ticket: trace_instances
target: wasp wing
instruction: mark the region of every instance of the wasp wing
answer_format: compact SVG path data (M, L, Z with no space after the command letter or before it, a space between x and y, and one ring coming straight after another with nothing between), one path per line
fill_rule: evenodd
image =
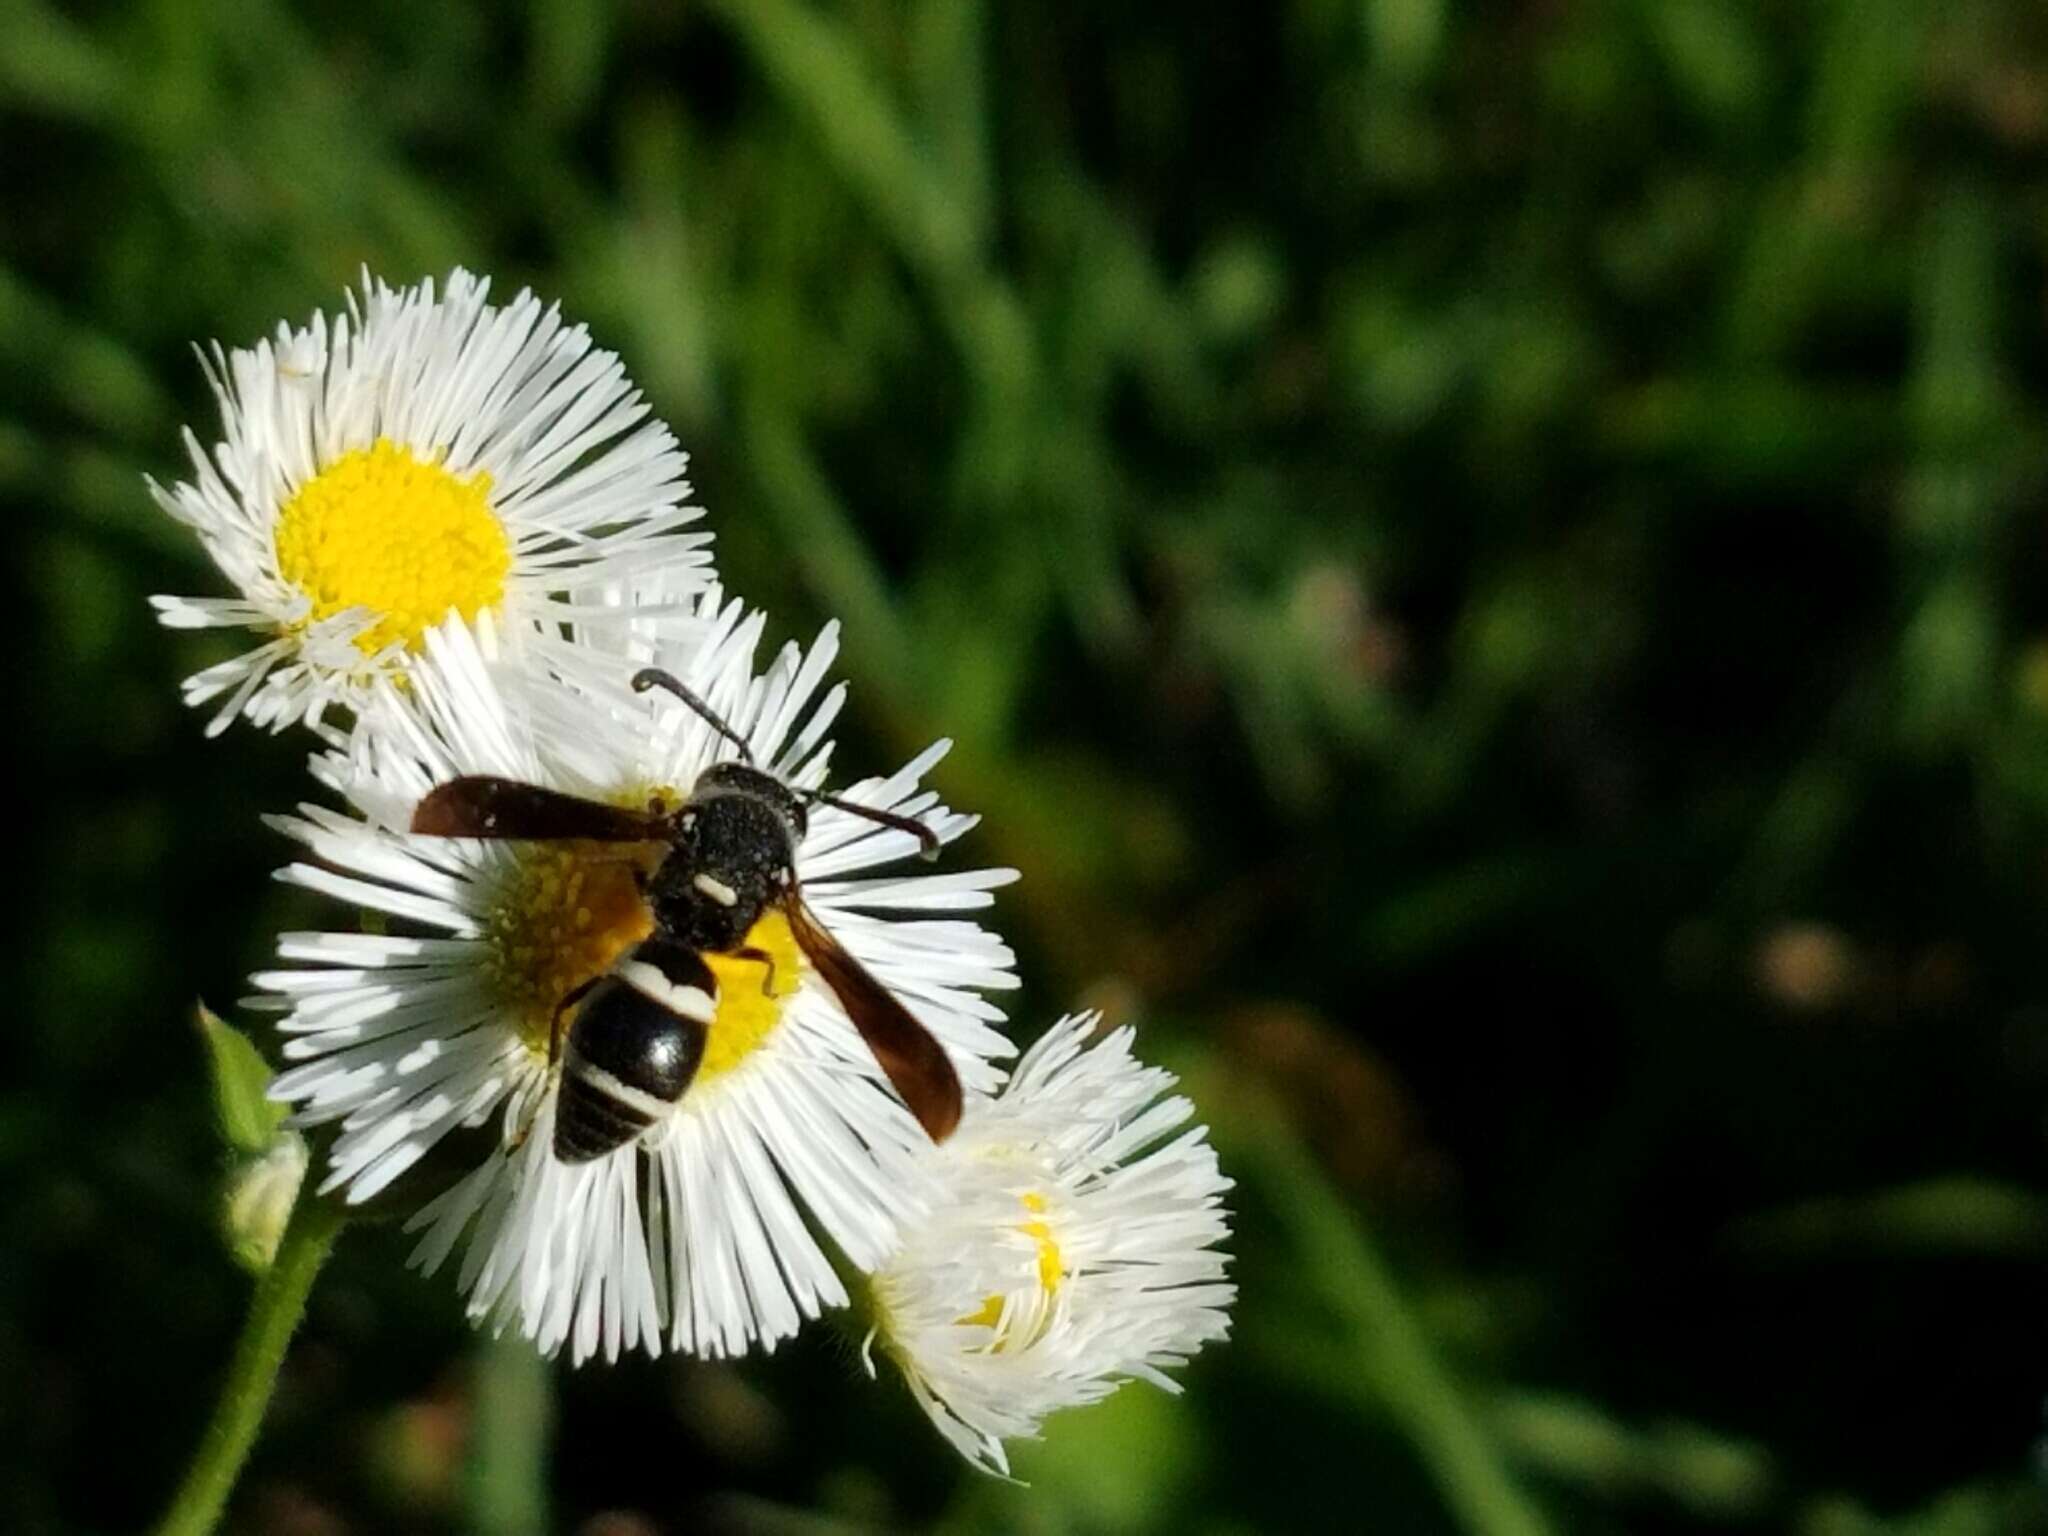
M821 925L793 890L782 905L798 945L838 998L861 1037L932 1142L943 1142L955 1129L962 1114L962 1089L957 1073L939 1041Z
M571 839L616 843L662 840L669 836L669 822L649 812L617 807L514 780L476 774L455 778L431 788L414 809L410 828L414 833L448 837L535 841Z

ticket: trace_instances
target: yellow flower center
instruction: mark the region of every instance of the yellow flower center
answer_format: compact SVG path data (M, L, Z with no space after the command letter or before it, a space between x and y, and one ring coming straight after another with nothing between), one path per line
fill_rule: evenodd
M958 1319L960 1324L984 1326L998 1331L988 1347L998 1353L1008 1346L1028 1344L1043 1324L1043 1304L1056 1293L1066 1274L1062 1253L1048 1223L1042 1219L1049 1206L1043 1195L1029 1191L1019 1198L1030 1218L1018 1224L1017 1230L1035 1242L1035 1275L1040 1293L1013 1313L1011 1328L1002 1327L1006 1298L1002 1293L990 1293L979 1309ZM1011 1336L1021 1331L1023 1337Z
M521 850L517 868L500 893L489 928L493 965L501 995L516 1013L523 1042L542 1057L548 1053L555 1016L563 998L581 984L607 971L619 955L652 932L652 919L635 883L633 863L623 858L599 859L577 845L535 844Z
M733 1069L766 1040L779 1022L786 999L800 987L803 959L786 916L772 907L748 931L743 944L769 955L770 963L713 953L703 956L718 982L716 1012L695 1081L701 1085Z
M632 860L591 852L591 845L534 845L521 852L517 869L500 893L488 931L494 973L501 995L515 1013L523 1043L544 1058L561 1000L583 983L605 973L622 953L652 932L652 918L635 881ZM717 983L717 1005L694 1084L698 1087L732 1070L768 1038L780 1020L786 1000L801 986L804 961L786 917L772 908L749 931L743 943L768 955L771 963L722 953L703 956ZM573 1010L562 1017L565 1030L573 1020Z
M280 574L311 600L313 621L354 608L367 609L377 621L356 637L357 647L370 656L397 642L416 649L424 629L443 620L452 607L467 621L500 600L511 564L511 545L488 500L492 477L480 471L465 481L381 437L372 447L346 452L299 488L281 510L274 535Z

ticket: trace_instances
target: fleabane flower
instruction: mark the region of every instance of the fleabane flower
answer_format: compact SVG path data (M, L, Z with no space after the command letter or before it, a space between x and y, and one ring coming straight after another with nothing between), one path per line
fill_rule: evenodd
M459 1280L474 1316L517 1327L549 1353L567 1344L576 1359L639 1347L729 1355L778 1340L846 1296L819 1237L864 1266L878 1263L921 1198L923 1133L798 947L780 910L772 907L746 938L775 962L708 955L719 986L704 1059L680 1100L646 1136L590 1163L559 1162L551 1145L560 1074L549 1047L561 1001L651 931L629 846L429 838L407 833L412 808L431 786L461 774L495 774L625 806L680 805L703 769L736 753L707 723L667 694L633 694L627 669L604 691L575 686L522 657L491 665L496 631L450 623L432 631L406 687L383 693L346 750L319 759L317 772L355 804L355 816L310 807L281 824L315 855L284 877L405 925L406 934L293 934L280 941L285 966L257 979L285 1009L286 1068L273 1087L305 1124L340 1122L320 1186L359 1201L379 1193L458 1127L499 1126L473 1167L414 1214L418 1262L431 1271L462 1246ZM961 913L987 904L1010 870L866 875L914 854L913 835L819 806L797 851L796 872L812 914L942 1042L969 1091L993 1086L1010 1048L986 992L1014 985L1010 950ZM708 592L699 602L699 644L657 657L723 716L763 766L804 789L823 785L840 688L819 694L836 648L836 629L755 669L762 619ZM847 801L917 818L947 843L975 824L918 787L947 744L938 743L891 776L834 788Z
M905 1225L902 1245L870 1277L871 1343L899 1368L913 1395L950 1444L982 1470L1008 1475L1005 1440L1034 1437L1046 1414L1099 1400L1131 1378L1179 1391L1165 1371L1226 1334L1235 1288L1225 1280L1227 1221L1221 1198L1230 1187L1201 1126L1183 1130L1193 1106L1169 1092L1174 1077L1135 1060L1128 1026L1088 1043L1099 1021L1087 1014L1063 1019L1026 1053L999 1097L970 1099L959 1131L928 1155L940 1194L922 1217Z
M620 360L526 290L501 307L487 303L488 280L456 269L441 292L431 280L397 290L367 276L339 316L321 315L248 348L201 353L222 413L222 439L209 450L187 430L192 480L149 487L162 508L192 529L237 595L225 598L155 597L160 619L173 628L231 627L255 632L257 645L186 680L187 703L219 702L208 729L217 734L239 713L273 729L320 716L330 703L358 706L378 682L408 669L428 630L453 612L468 622L490 613L503 631L579 615L566 590L664 565L688 587L709 581L708 534L677 532L700 514L686 505L685 455L626 377Z

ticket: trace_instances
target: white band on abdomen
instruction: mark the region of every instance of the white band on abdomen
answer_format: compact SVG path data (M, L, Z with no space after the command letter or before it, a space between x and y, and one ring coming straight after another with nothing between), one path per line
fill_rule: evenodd
M713 1021L716 1009L713 997L698 985L673 983L656 965L645 961L623 958L613 966L613 974L644 996L682 1017L707 1026Z
M575 1050L572 1042L565 1058L565 1072L576 1077L616 1103L652 1122L664 1117L674 1106L671 1102L626 1083L615 1075L591 1062Z

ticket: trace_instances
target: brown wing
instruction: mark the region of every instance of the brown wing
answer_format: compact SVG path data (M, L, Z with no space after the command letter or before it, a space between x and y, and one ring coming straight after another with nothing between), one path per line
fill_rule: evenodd
M792 890L782 905L799 946L840 1000L855 1028L915 1117L933 1142L943 1142L956 1128L962 1113L962 1090L957 1074L936 1038L824 928Z
M519 840L578 839L605 842L640 842L666 839L670 834L667 820L647 812L620 808L509 779L490 776L462 776L437 785L422 798L412 814L411 831L434 836Z

